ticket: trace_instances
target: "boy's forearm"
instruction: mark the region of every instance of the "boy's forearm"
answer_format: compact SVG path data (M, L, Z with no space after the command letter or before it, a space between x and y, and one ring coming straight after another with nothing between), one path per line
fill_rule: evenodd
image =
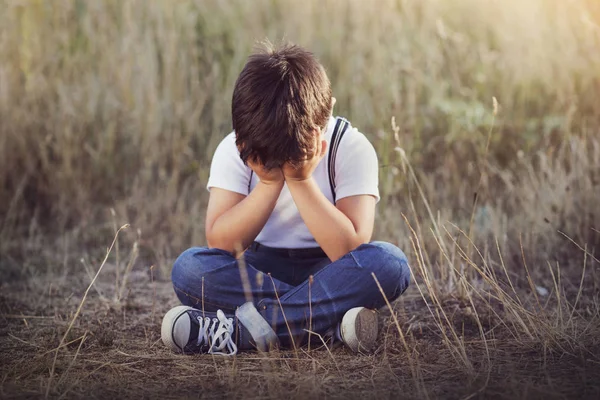
M213 225L209 235L207 235L207 239L209 246L219 248L234 253L240 249L245 249L252 243L263 228L272 212L283 187L283 182L267 184L259 182L249 195L218 218Z
M335 261L364 242L357 233L351 220L326 198L317 185L313 178L300 181L287 181L287 184L296 205L303 219L309 230L331 261Z

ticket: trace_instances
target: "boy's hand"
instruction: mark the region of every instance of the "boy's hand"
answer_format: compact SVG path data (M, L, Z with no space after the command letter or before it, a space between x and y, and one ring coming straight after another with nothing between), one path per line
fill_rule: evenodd
M264 168L262 164L248 160L247 164L254 172L258 177L262 183L269 185L274 184L282 184L284 181L284 176L281 168L275 168L268 170Z
M310 178L319 163L325 155L327 151L327 142L318 137L317 142L315 147L319 150L312 155L309 155L307 159L303 161L295 168L288 163L285 163L282 168L284 177L286 181L303 181Z

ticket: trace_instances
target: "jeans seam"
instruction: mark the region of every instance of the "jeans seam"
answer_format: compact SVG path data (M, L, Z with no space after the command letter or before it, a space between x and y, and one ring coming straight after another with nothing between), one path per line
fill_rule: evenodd
M352 258L357 266L362 269L363 268L364 268L358 260L355 255L353 250L348 253Z

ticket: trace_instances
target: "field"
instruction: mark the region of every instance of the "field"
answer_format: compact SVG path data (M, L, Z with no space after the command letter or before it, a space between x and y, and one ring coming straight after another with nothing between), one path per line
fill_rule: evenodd
M600 2L593 0L324 0L318 1L120 0L0 0L0 398L470 398L600 398ZM204 244L205 189L212 152L231 127L230 103L233 84L253 46L262 39L291 41L311 49L326 67L337 99L335 114L346 117L372 140L380 158L380 191L375 238L396 243L409 257L414 278L411 288L389 308L380 310L381 337L373 354L356 356L343 347L285 350L270 354L246 353L233 358L174 355L160 341L160 321L167 309L178 304L168 279L172 261L187 247Z

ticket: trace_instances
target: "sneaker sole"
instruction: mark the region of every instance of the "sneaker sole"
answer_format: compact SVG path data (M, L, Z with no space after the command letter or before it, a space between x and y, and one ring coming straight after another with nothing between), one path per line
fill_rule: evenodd
M174 332L175 325L177 321L182 315L187 313L188 310L192 309L192 307L186 306L177 306L172 309L166 313L163 319L161 327L161 337L164 344L174 352L182 353L183 349L176 343L173 336Z
M378 320L377 313L373 310L362 307L357 307L348 311L344 316L341 325L341 335L344 342L352 351L360 353L369 353L375 345L378 334Z

